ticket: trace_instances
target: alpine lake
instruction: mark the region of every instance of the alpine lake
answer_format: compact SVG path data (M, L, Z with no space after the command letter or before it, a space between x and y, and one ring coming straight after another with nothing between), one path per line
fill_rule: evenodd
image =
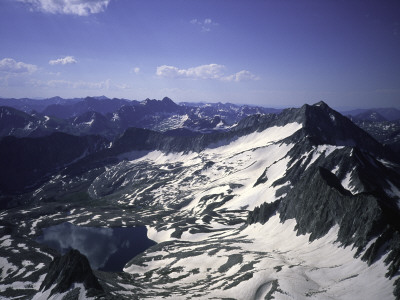
M127 227L115 227L111 228L99 227L83 227L66 222L42 229L42 234L35 240L38 242L56 250L63 255L71 249L76 249L87 257L93 269L110 272L119 272L123 271L124 265L137 255L143 252L150 247L157 244L147 237L147 230L145 226Z

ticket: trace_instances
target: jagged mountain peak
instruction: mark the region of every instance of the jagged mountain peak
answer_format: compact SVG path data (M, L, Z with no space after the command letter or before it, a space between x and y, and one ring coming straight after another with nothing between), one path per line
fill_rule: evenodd
M99 96L94 96L93 98L100 100L109 100L111 99L105 96L106 95L103 95Z
M140 103L148 109L150 109L154 112L159 112L157 111L166 112L171 112L176 111L179 107L179 105L178 105L169 98L165 97L161 100L151 99L147 99Z
M153 99L147 98L140 103L143 105L147 105L149 104L161 102L160 100Z
M326 102L322 101L319 101L319 102L312 104L304 104L301 108L301 110L304 110L304 112L324 112L328 114L339 114L339 113L329 106Z
M59 293L63 293L67 291L72 287L74 283L82 283L86 290L90 290L92 294L99 294L104 290L94 275L90 266L88 259L77 250L73 249L61 257L56 257L50 265L49 270L40 288L43 291L50 290L50 296Z
M326 103L322 101L312 105L306 104L299 108L289 108L284 110L279 114L258 114L249 116L242 119L236 126L231 129L234 131L241 131L246 130L247 132L262 131L272 126L284 126L290 123L297 123L302 124L302 128L290 138L290 142L299 142L306 139L307 143L302 143L304 147L324 145L342 146L355 147L362 151L371 153L379 158L385 155L389 155L394 161L393 155L365 131L361 129L346 117L328 106ZM302 151L306 151L305 147Z
M171 99L168 97L164 97L161 101L165 103L171 104L175 104L175 102Z
M302 124L307 135L317 144L328 144L340 146L348 146L357 147L365 151L380 154L383 150L381 145L367 133L357 126L346 117L342 115L338 112L331 108L325 103L321 101L313 105L305 105L299 109L299 111L295 113L297 121L301 121Z
M313 106L317 106L325 109L330 108L329 105L322 100L312 105Z

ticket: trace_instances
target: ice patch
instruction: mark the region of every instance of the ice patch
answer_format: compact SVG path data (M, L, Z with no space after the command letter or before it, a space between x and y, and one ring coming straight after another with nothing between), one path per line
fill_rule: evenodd
M397 206L400 210L400 191L391 181L387 180L387 182L390 186L390 189L385 189L385 191L390 197L397 198Z
M150 226L146 225L147 230L147 234L148 238L156 242L156 243L160 243L164 241L173 239L172 237L171 239L171 234L176 230L174 229L173 229L158 231L154 228Z
M226 154L227 152L234 153L238 153L241 151L248 151L248 150L266 146L269 144L282 140L290 136L300 129L302 128L302 124L294 122L295 123L290 123L283 126L276 126L270 127L261 132L254 132L248 135L240 137L230 142L226 141L222 141L217 144L210 145L209 148L204 151L206 153L214 152L216 147L218 150L218 154Z
M3 239L3 241L0 245L0 247L7 247L11 246L12 242L12 240L10 239Z
M40 218L32 222L31 226L31 230L29 234L30 235L34 235L36 233L36 229L37 225L41 220Z
M306 171L323 153L325 158L326 157L327 157L336 150L338 149L342 149L343 147L343 146L323 145L319 145L318 147L314 147L312 151L311 151L313 156L312 157L310 161L306 167ZM308 152L307 156L309 156L310 152Z
M83 122L82 124L87 126L91 126L93 124L94 120L95 119L91 119L91 120L87 122Z
M392 169L393 168L397 168L398 166L398 165L390 161L384 160L385 159L380 159L378 158L377 160L387 167Z
M353 170L347 173L344 178L341 182L342 186L347 190L351 192L352 194L356 194L357 192L357 191L354 185L351 183L352 179L352 174L355 169L354 167Z
M0 258L0 263L1 275L0 273L1 279L5 279L8 275L9 274L18 270L18 268L14 265L13 264L8 262L7 258L1 257Z
M32 262L27 260L23 260L22 263L23 266L25 267L35 264Z
M114 112L113 115L112 119L110 120L114 122L115 122L119 120L120 120L120 115L119 117L118 113Z

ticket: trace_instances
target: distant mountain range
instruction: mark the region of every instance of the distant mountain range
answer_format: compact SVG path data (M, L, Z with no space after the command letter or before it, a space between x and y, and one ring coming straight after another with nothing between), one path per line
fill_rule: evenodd
M254 106L217 103L196 103L184 102L177 104L167 97L161 100L147 99L142 101L122 99L110 99L104 96L92 97L68 99L57 97L42 100L28 99L0 99L0 138L5 136L28 137L41 137L57 132L61 132L80 136L89 134L100 135L112 141L122 134L130 127L144 128L157 131L166 132L171 135L195 135L201 133L226 130L247 116L258 114L275 114L280 113L282 109L267 108ZM400 152L400 110L393 108L378 108L374 109L360 109L342 112L346 116L358 126L366 131L380 142L391 147L395 152Z
M393 108L378 108L374 109L361 109L345 112L343 113L358 126L367 132L377 140L383 144L386 145L396 152L400 154L400 110Z
M348 111L341 111L342 114L346 116L350 116L352 118L356 120L363 121L396 121L400 120L400 110L395 108L375 108L371 109L359 109Z
M179 105L166 97L161 100L130 101L125 99L111 99L104 97L88 97L81 99L64 99L56 97L44 100L22 99L0 99L0 137L10 135L21 137L35 137L44 136L56 132L62 132L77 135L98 134L112 140L125 131L129 127L145 128L160 131L168 131L182 128L194 132L204 132L216 130L225 130L246 116L254 114L277 113L281 111L277 109L217 103L209 104L189 105L185 103Z

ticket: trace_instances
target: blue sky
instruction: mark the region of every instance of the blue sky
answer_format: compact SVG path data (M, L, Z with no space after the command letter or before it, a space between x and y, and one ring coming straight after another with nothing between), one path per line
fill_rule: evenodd
M168 96L177 102L193 101L247 103L273 107L298 106L323 100L333 107L400 107L400 5L398 1L304 0L237 1L233 0L150 0L146 1L126 0L1 0L0 8L0 97L29 97L42 98L56 96L67 98L102 95L130 99L161 98Z

